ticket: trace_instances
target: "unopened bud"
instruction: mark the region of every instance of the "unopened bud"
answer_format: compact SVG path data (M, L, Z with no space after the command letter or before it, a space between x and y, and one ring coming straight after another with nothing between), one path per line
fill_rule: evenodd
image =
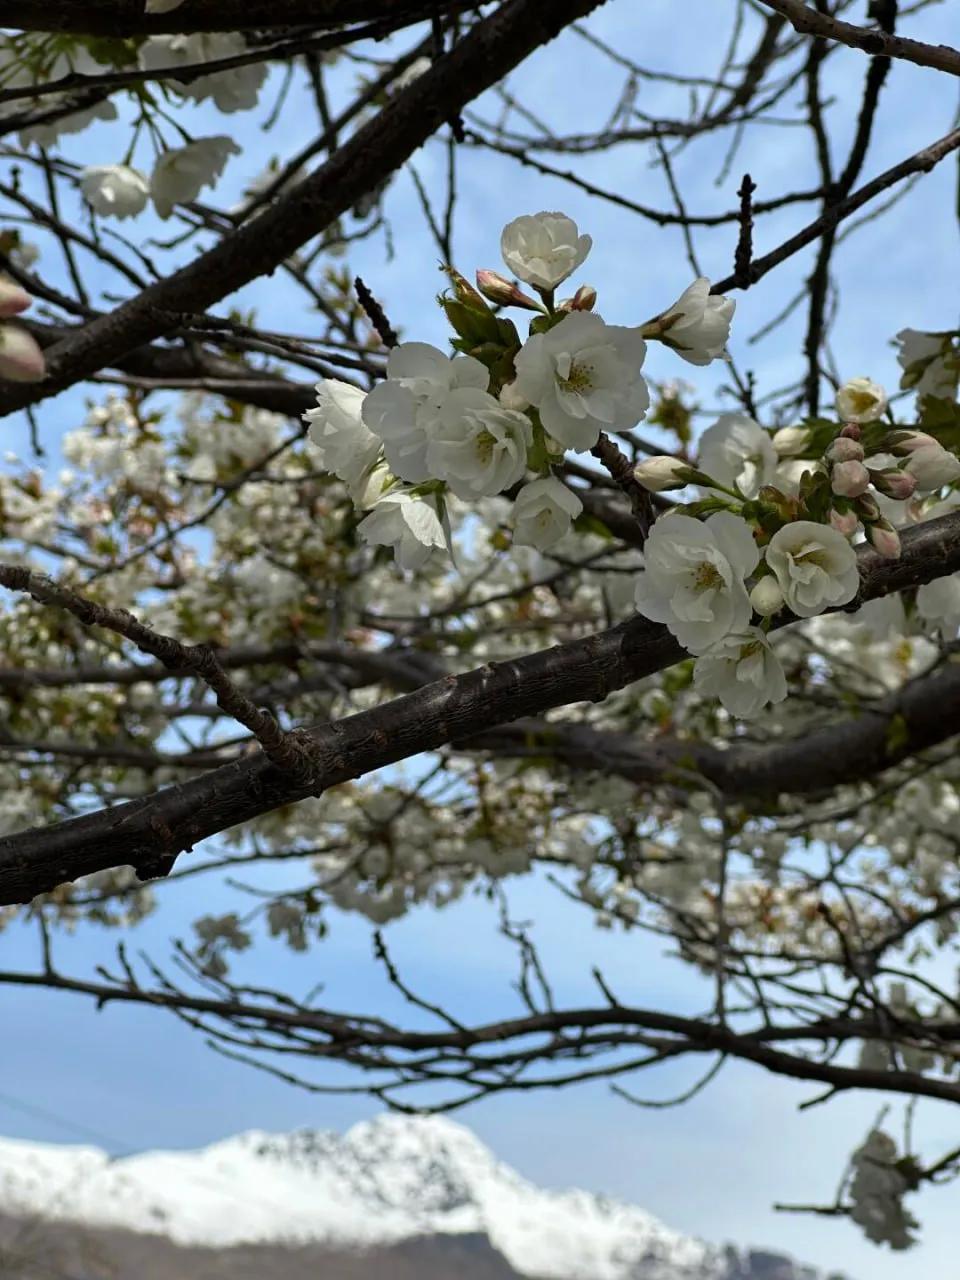
M640 485L652 492L659 492L667 490L681 488L690 483L693 470L689 465L674 457L667 455L658 455L647 459L633 469L634 477Z
M759 615L765 617L775 614L783 607L784 601L783 593L777 581L773 576L765 575L759 579L752 589L749 597L752 608Z
M558 310L565 311L592 311L597 299L597 292L592 286L584 285L579 287L575 294L570 298L561 301L558 305Z
M866 491L870 483L870 473L862 462L856 461L839 462L833 466L831 473L831 487L833 492L841 496L852 497L858 497Z
M845 537L850 537L855 533L859 525L859 519L853 510L843 511L832 508L829 513L829 521L831 526Z
M901 431L893 434L884 441L884 445L889 451L898 456L906 456L921 448L937 447L940 443L932 436L927 433L918 431Z
M854 509L862 521L869 523L879 520L881 516L880 509L874 497L868 493L858 496L854 503Z
M846 438L859 441L862 434L860 427L855 423L847 423L841 430L839 434L839 438Z
M499 305L513 305L540 312L544 310L542 304L523 292L517 285L495 271L480 268L476 273L477 284L481 294L486 298Z
M882 557L889 559L899 559L901 554L901 544L899 536L895 529L884 519L866 527L867 540Z
M18 382L34 382L42 380L46 374L45 362L42 350L31 335L25 330L18 327L5 325L0 328L0 379Z
M32 299L26 291L14 282L4 278L0 278L0 317L7 318L16 315L25 310L31 305Z
M780 429L773 434L772 443L777 455L782 458L794 456L802 452L808 446L812 433L806 428L798 426L788 426Z
M833 462L840 463L851 461L863 461L865 454L862 445L856 440L844 436L840 436L830 444L826 454L827 458Z
M881 471L870 470L871 480L877 490L887 496L897 500L905 500L911 497L915 491L917 486L916 477L908 471L903 470Z

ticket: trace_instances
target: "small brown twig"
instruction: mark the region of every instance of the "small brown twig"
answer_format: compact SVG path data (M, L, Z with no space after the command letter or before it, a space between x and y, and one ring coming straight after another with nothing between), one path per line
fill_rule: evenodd
M641 538L645 541L656 515L650 494L635 478L630 460L609 437L601 433L597 444L590 452L601 462L617 485L629 500L632 512L640 528Z
M752 282L751 264L752 260L753 208L752 196L757 187L749 174L744 174L738 193L740 201L739 214L739 235L734 258L734 273L740 288L747 289Z
M392 348L398 344L398 336L389 321L383 308L373 295L361 277L357 276L354 283L359 301L371 324L385 347Z

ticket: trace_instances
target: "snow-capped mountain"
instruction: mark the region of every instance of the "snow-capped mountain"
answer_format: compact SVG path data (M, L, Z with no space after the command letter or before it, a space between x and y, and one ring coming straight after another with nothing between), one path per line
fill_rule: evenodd
M266 1242L299 1245L320 1242L333 1248L383 1246L421 1236L484 1235L517 1273L542 1280L824 1280L818 1274L777 1255L714 1247L669 1229L643 1210L583 1191L555 1192L538 1189L502 1163L468 1130L443 1118L385 1116L353 1127L344 1135L311 1131L283 1135L249 1132L198 1151L149 1153L115 1160L93 1147L47 1145L0 1138L0 1214L34 1216L163 1235L181 1245L228 1246Z

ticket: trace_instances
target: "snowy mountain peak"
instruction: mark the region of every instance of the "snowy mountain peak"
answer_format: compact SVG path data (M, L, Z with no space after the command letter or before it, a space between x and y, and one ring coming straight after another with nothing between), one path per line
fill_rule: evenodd
M258 1242L295 1243L321 1242L336 1247L384 1245L424 1235L485 1235L520 1275L550 1280L819 1280L813 1272L770 1254L741 1254L729 1248L716 1248L669 1229L643 1210L582 1191L542 1191L500 1162L467 1128L443 1118L386 1116L356 1125L344 1135L307 1130L281 1136L252 1131L192 1152L155 1152L114 1160L95 1148L54 1146L0 1139L0 1213L29 1214L166 1235L178 1243L224 1246Z

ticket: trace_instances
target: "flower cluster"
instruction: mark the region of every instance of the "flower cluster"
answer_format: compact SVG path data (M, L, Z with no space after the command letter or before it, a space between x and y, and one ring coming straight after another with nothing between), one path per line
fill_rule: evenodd
M663 624L696 659L693 682L699 691L716 696L730 713L744 718L787 696L783 670L766 637L773 616L785 609L804 620L853 601L859 587L855 542L867 542L884 558L900 557L899 525L936 513L936 504L951 498L943 492L960 478L960 463L955 452L929 431L899 427L890 419L885 389L862 376L840 386L836 398L837 421L822 419L769 432L743 413L727 413L701 434L696 461L664 455L649 458L634 469L634 477L649 491L662 492L697 484L705 496L659 519L645 547L645 569L635 589L638 611ZM915 612L945 639L954 637L960 618L960 577L929 582L916 592ZM901 357L913 379L918 359L926 362L922 373L938 391L947 391L946 372L952 368L952 335L920 335L904 330Z
M317 386L317 406L305 415L324 467L344 481L357 508L370 511L358 527L362 538L372 545L392 545L402 569L419 569L435 551L450 550L449 500L471 503L502 495L513 503L513 543L546 550L561 540L582 510L582 502L561 471L565 452L593 450L603 430L624 431L640 422L650 403L643 372L647 338L666 342L700 364L723 354L733 303L710 297L708 281L697 281L671 309L645 326L611 325L593 311L597 293L587 285L558 302L555 290L585 261L592 241L563 213L544 212L517 218L502 230L501 251L514 280L490 270L477 271L477 289L448 266L451 291L439 299L454 331L452 356L423 342L405 342L390 351L385 379L367 393L342 382L326 380ZM513 321L498 314L491 303L535 312L525 341Z

